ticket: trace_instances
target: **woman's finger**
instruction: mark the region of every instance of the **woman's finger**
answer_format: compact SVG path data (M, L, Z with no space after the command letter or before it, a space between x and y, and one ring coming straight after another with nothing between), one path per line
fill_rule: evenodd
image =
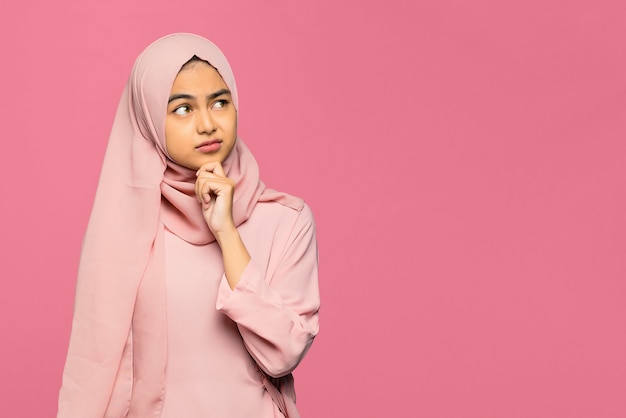
M196 173L196 177L200 175L204 172L213 173L219 176L226 177L223 167L220 162L216 161L217 162L213 162L207 163L201 166Z
M195 193L199 196L201 192L200 190L202 185L208 180L215 179L219 177L214 174L209 172L203 171L201 172L199 171L194 187Z
M202 176L197 179L195 185L195 192L201 201L208 202L210 199L210 194L213 194L217 196L232 194L234 187L234 183L231 179L224 177L217 177L212 175L210 176Z

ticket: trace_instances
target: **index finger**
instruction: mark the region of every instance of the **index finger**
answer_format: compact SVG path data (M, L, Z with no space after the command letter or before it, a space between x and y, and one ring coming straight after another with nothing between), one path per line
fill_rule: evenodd
M222 164L218 161L213 162L207 163L201 166L196 173L196 177L197 176L203 171L213 173L219 176L226 177Z

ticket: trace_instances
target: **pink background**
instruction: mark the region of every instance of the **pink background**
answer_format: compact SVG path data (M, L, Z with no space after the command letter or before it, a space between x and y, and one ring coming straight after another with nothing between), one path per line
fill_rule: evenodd
M322 332L296 374L300 408L304 417L379 417L626 418L626 9L623 1L364 0L175 2L158 0L124 1L31 1L3 2L0 7L2 147L0 153L1 227L0 350L0 415L4 417L53 417L68 338L78 256L114 111L135 56L153 39L174 31L196 32L217 42L231 61L240 89L240 132L259 160L266 184L305 197L317 216L321 254Z

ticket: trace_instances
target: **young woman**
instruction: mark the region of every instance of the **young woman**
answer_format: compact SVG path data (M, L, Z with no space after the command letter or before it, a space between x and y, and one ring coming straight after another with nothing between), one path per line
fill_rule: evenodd
M311 210L301 199L266 188L259 178L258 164L237 134L238 95L231 68L220 50L206 39L190 34L173 34L157 40L138 57L120 101L103 164L97 193L82 249L71 338L60 394L58 418L136 417L185 418L207 417L236 418L298 416L291 373L302 359L318 331L319 300L315 227Z

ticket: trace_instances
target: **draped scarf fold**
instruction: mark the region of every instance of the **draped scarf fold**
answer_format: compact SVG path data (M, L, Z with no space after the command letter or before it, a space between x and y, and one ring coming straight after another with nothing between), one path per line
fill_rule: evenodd
M215 240L206 224L194 192L195 173L176 164L167 156L164 134L167 100L174 80L182 65L194 56L207 61L216 68L231 91L233 103L239 110L236 86L232 71L224 55L213 43L199 36L188 34L172 34L155 41L137 58L118 106L103 163L95 199L81 252L71 336L60 395L58 418L102 418L107 411L125 347L131 335L134 382L128 384L129 415L144 418L158 416L163 396L167 341L166 307L163 232L165 227L184 240L201 246ZM256 161L241 139L237 138L235 147L223 163L226 175L236 182L232 214L237 226L246 221L259 201L283 201L293 199L287 195L266 189L260 179Z

